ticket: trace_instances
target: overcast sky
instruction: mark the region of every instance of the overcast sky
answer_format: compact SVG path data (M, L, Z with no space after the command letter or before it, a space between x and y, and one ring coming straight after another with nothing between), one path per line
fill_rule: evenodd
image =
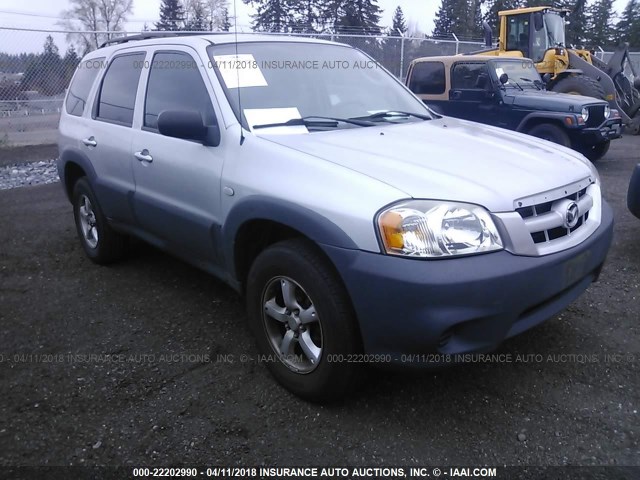
M0 0L0 26L6 26L36 28L55 28L55 22L61 11L68 7L68 0L28 0ZM393 13L396 7L400 4L409 22L415 22L423 31L431 31L435 12L440 2L439 0L379 0L379 4L384 11L382 25L390 25ZM161 0L134 0L134 10L127 28L131 30L141 30L145 22L151 26L158 19ZM238 25L243 26L247 29L251 22L252 9L241 1L237 0L238 16ZM229 1L229 8L231 16L233 13L233 1Z
M49 30L59 28L56 23L62 10L68 8L68 0L0 0L0 27L13 27ZM377 0L383 10L382 25L391 26L393 12L398 4L402 7L411 30L418 29L425 33L431 33L435 14L440 4L440 0ZM40 51L47 34L19 33L0 30L0 51L15 53L26 51ZM161 0L134 0L134 10L126 27L130 31L141 31L146 22L151 29L158 19ZM241 0L237 1L239 31L250 31L252 8L246 5ZM58 34L53 36L61 51L66 50L64 34ZM620 11L624 8L627 0L615 0L616 9ZM229 0L230 15L233 15L233 0Z

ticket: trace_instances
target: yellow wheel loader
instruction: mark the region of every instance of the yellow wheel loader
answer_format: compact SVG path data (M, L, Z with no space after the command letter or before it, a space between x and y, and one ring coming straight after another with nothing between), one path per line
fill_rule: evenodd
M608 100L610 107L618 110L628 130L635 134L640 134L640 80L629 57L628 44L619 46L607 64L587 50L570 48L566 45L565 34L565 20L570 11L549 7L534 7L503 11L499 12L500 35L497 47L493 46L491 29L485 21L485 31L486 49L471 53L475 54L530 58L545 81L547 89L553 91L588 96Z

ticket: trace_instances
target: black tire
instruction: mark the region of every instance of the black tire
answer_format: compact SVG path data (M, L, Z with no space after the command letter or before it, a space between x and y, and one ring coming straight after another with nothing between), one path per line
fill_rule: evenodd
M121 259L124 255L127 237L113 230L108 224L89 182L86 177L82 177L75 184L73 190L73 204L74 216L77 232L83 249L88 257L97 264L109 264ZM82 229L87 227L87 223L91 228L91 233L87 233ZM86 200L90 201L90 211L86 209ZM83 217L87 222L83 226Z
M606 95L602 86L593 78L583 75L577 75L573 76L568 76L560 80L552 86L551 90L555 92L587 96L600 99L605 99Z
M267 368L280 384L293 393L307 400L315 402L327 402L341 399L356 385L360 366L348 360L348 356L362 351L360 335L349 298L340 278L326 259L309 242L299 239L293 239L274 244L261 253L254 262L249 272L246 293L247 308L250 327L256 339L259 351L265 357ZM311 338L316 348L320 344L318 359L315 363L304 353L302 335ZM296 304L302 308L289 310L289 303L284 299L285 285L292 286ZM295 318L297 309L297 319L316 317L313 321L303 325L293 328L283 316ZM295 335L289 355L283 355L276 346L283 346L286 335ZM279 309L277 314L281 320L267 314L269 304Z
M610 141L608 140L598 144L594 146L580 149L580 152L591 161L594 162L600 159L605 156L608 151L610 147Z
M538 125L537 125L528 130L528 134L563 146L571 149L571 141L567 133L559 126L549 123L543 123Z

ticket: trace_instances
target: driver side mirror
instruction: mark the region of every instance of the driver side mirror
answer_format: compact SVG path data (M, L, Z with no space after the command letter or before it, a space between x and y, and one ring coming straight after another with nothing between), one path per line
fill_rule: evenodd
M158 117L158 129L161 134L170 137L201 142L204 146L219 146L221 139L221 135L219 125L214 125L208 126L204 124L201 114L194 110L164 110Z
M506 73L502 73L499 78L500 83L503 85L507 84L509 80L508 74Z

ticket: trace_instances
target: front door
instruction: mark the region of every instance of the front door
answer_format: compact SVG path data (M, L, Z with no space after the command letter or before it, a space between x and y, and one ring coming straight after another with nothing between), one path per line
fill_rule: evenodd
M147 86L144 101L140 107L139 128L135 130L131 152L136 186L134 198L134 210L138 224L170 250L182 252L193 258L216 263L217 258L215 240L220 222L220 186L223 160L220 148L205 146L198 142L165 136L158 132L158 118L161 112L169 110L190 110L199 112L207 125L216 124L216 116L211 98L213 94L203 63L196 52L186 47L173 47L155 50L146 77Z
M486 63L460 62L452 65L451 78L451 88L449 94L449 114L455 117L486 124L496 125L498 121L498 111L499 99L493 89Z

